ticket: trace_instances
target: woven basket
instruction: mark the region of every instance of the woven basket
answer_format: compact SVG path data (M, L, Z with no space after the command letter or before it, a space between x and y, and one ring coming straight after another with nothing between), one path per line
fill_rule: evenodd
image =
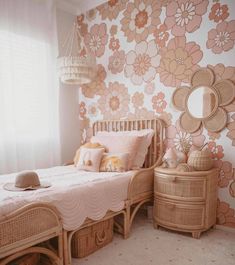
M38 261L40 261L40 254L38 253L32 253L25 255L9 263L9 265L39 265L42 264Z
M111 242L113 238L113 218L109 218L111 219L106 220L80 230L75 233L72 239L71 245L71 249L72 257L75 258L81 258L87 256Z
M202 150L201 151L197 150L190 153L187 164L192 167L196 170L200 171L209 170L213 167L213 161L211 156L211 152L208 149Z
M194 168L186 163L181 163L177 166L176 170L180 172L191 172L195 169Z

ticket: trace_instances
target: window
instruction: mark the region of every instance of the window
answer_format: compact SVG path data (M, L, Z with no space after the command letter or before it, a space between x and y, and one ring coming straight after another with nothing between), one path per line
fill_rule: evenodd
M18 34L5 30L0 30L0 174L23 169L45 167L57 164L59 159L58 98L58 89L55 72L55 57L52 51L53 48L49 41Z

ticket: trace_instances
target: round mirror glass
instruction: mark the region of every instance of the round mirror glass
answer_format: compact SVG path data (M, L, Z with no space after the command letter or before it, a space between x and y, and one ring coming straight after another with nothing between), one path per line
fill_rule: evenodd
M218 106L217 105L217 96L213 89L209 87L204 86L200 86L196 88L190 94L188 98L187 105L189 113L194 117L197 118L203 119L208 117L213 113Z

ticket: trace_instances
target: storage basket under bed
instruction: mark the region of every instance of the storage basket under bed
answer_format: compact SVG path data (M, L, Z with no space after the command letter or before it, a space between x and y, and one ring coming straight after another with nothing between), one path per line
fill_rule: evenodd
M88 227L82 229L76 232L73 236L71 244L71 249L72 257L75 258L81 258L87 256L111 242L113 238L113 222L114 224L113 218L110 218L110 219L103 221L100 222Z

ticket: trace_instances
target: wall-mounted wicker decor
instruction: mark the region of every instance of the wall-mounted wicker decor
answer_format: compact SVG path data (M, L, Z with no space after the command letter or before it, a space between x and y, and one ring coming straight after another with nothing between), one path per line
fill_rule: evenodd
M191 80L191 87L183 86L176 89L173 94L172 98L172 102L174 106L177 110L183 111L180 117L180 125L186 132L192 133L199 129L202 124L208 131L215 132L221 131L225 127L227 123L227 113L223 107L229 104L234 100L235 96L235 86L232 81L223 79L215 82L215 74L211 69L207 68L201 68L193 73Z

